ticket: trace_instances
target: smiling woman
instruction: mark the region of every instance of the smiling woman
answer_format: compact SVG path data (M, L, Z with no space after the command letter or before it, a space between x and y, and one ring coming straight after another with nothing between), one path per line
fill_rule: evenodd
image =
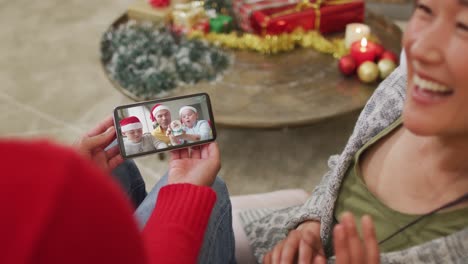
M468 91L465 86L468 82L466 71L468 55L465 51L468 47L468 1L457 0L449 1L417 1L416 8L413 18L408 25L403 42L407 54L409 79L407 93L408 99L405 104L405 110L403 115L406 126L415 133L427 135L443 133L441 136L460 135L464 137L468 134L468 115L462 113L466 112Z
M464 263L468 257L468 159L468 76L465 71L468 66L468 1L454 0L421 0L416 2L415 9L406 29L403 42L406 53L407 71L399 68L381 84L367 104L343 153L330 159L330 171L303 206L267 213L262 212L244 213L245 230L257 258L268 263L282 260L282 263L292 263L295 258L318 263L326 258L336 258L337 263L456 263ZM363 219L361 228L347 211ZM365 243L359 241L360 235ZM380 260L376 255L380 251Z

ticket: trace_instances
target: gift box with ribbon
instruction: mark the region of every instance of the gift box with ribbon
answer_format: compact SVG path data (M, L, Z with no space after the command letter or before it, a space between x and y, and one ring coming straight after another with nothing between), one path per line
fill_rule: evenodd
M202 1L194 1L184 4L175 4L171 13L172 22L174 27L183 29L187 31L191 30L194 26L202 20L206 18L205 12Z
M344 30L347 24L364 21L365 5L364 0L310 0L300 0L302 1L292 5L260 9L252 12L249 18L250 27L252 32L262 35L268 34L273 35L284 33L290 33L295 29L300 27L306 30L317 30L322 33L330 33Z
M252 28L251 17L253 12L261 10L265 10L275 8L285 7L292 6L296 5L300 0L233 0L232 4L233 8L233 12L235 16L237 23L240 27L242 29L247 32L254 32L254 29Z
M251 16L251 24L254 31L258 34L272 34L270 35L280 34L285 32L290 33L295 29L300 27L306 30L317 30L323 34L341 31L345 30L346 24L364 21L365 5L363 0L318 0L311 2L305 0L295 5L286 7L266 9L253 12Z

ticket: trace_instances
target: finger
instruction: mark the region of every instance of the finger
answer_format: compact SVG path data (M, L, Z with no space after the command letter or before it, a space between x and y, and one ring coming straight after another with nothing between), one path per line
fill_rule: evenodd
M201 147L199 146L195 146L191 148L191 157L194 159L200 159L201 157Z
M348 212L343 214L342 221L346 229L346 234L348 241L348 245L350 254L350 258L351 263L364 263L364 253L363 244L358 234L357 229L356 223L352 214Z
M322 249L320 238L318 240L317 238L313 232L307 229L302 229L301 232L301 243L299 249L299 262L302 263L311 263L314 257L320 253ZM310 252L310 257L309 255Z
M183 159L189 158L189 149L187 148L183 148L185 149L180 149L180 158Z
M281 255L283 247L285 243L285 240L283 240L277 244L274 248L271 255L271 263L273 264L280 263Z
M299 231L295 230L294 230L289 233L283 246L283 248L281 252L281 263L293 263L294 260L298 253L300 241L301 241L301 236Z
M113 146L115 147L112 147L106 150L105 153L108 160L112 159L115 156L119 154L120 154L120 148L119 150L118 146Z
M108 116L103 120L95 127L89 131L88 130L87 136L91 137L96 135L101 134L107 130L110 127L114 125L114 120L111 114L110 116Z
M301 239L299 246L299 250L298 263L301 264L305 264L312 263L313 258L315 254L314 250L311 244L310 244L303 239Z
M333 243L335 254L336 260L336 264L347 264L350 256L349 255L347 241L348 241L346 237L345 228L343 224L338 224L334 226L333 235Z
M378 244L375 231L374 225L372 220L370 216L366 215L362 217L361 222L363 230L364 242L366 250L366 263L370 264L374 264L379 263L380 260Z
M122 156L119 154L113 157L109 160L108 161L108 167L110 171L111 171L121 164L124 160Z
M170 151L170 161L175 161L173 160L181 159L180 152L180 150L174 150Z
M314 258L312 263L315 264L326 264L326 259L325 257L321 255L316 255L318 256L314 256L316 257Z
M112 126L107 128L107 130L100 134L94 136L88 137L83 138L81 141L81 148L83 148L86 150L91 151L97 148L103 148L103 149L109 145L115 138L116 134L115 128Z
M263 262L265 264L271 264L272 262L272 251L268 252L268 253L264 255Z
M218 145L216 142L212 142L208 144L206 144L201 146L202 150L201 152L201 156L203 159L214 158L218 158L219 156L219 150Z

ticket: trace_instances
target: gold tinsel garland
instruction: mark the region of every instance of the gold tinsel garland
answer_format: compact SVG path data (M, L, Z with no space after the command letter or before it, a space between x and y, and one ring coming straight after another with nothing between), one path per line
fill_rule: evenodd
M273 35L259 36L254 34L246 33L238 34L237 32L225 33L219 33L211 32L207 34L200 31L193 31L189 34L189 38L198 38L203 39L215 45L240 50L250 50L262 53L263 54L276 54L282 52L291 51L297 47L310 48L318 51L319 52L333 55L335 58L339 58L345 55L349 52L345 46L343 38L336 38L329 40L316 31L305 31L301 28L299 28L290 33L285 33L278 35Z
M317 31L305 31L301 28L298 28L291 33L285 33L278 35L267 35L263 36L247 33L242 33L240 34L236 32L226 33L219 33L211 32L207 34L201 31L193 31L187 35L190 38L194 38L203 39L217 46L221 46L233 49L255 51L264 54L276 54L282 52L291 51L297 47L310 48L322 53L333 55L334 58L338 59L350 52L345 46L343 38L339 38L327 39ZM375 36L371 35L368 40L378 43L381 41Z

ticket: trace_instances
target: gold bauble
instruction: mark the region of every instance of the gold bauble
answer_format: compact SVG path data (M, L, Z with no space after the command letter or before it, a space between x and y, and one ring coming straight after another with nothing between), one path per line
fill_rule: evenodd
M395 62L389 59L383 59L379 61L377 65L380 73L380 78L383 79L384 79L390 75L396 67L396 66Z
M371 83L376 81L379 75L379 71L378 67L375 63L370 61L366 61L359 66L358 69L357 73L360 80L365 83Z

